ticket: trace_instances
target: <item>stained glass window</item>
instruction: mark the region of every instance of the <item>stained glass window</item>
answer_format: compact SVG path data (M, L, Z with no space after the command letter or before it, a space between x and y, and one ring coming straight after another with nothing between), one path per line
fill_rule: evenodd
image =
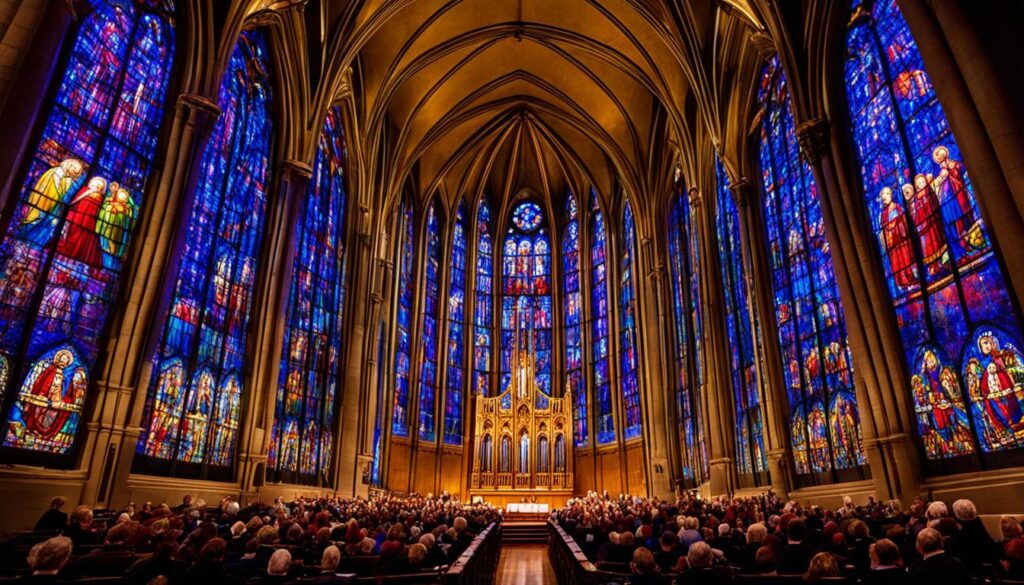
M409 437L408 407L411 383L411 341L413 246L413 212L411 204L404 204L400 216L398 256L397 268L398 272L395 357L395 382L393 394L392 425L392 435L400 437Z
M776 55L763 69L758 96L760 104L760 166L763 178L765 222L779 339L789 412L788 422L797 474L818 473L855 468L866 464L862 444L851 357L846 330L844 312L839 297L829 244L826 240L817 189L810 168L800 159L785 74Z
M985 225L978 211L975 190L912 35L896 3L890 0L856 2L848 25L845 79L855 142L861 165L864 193L902 340L921 439L928 459L944 459L976 453L987 454L1024 447L1022 396L1024 392L1021 322Z
M512 214L512 221L504 241L502 265L503 286L502 309L501 392L510 386L516 348L536 360L536 384L546 396L551 396L551 342L552 338L551 271L550 242L545 225L542 209L534 203L525 202L517 205Z
M588 404L583 375L582 302L580 277L580 246L578 205L573 194L568 192L566 203L566 214L568 221L562 238L563 298L565 315L564 328L565 363L567 389L571 390L574 407L574 438L576 446L582 446L588 443Z
M476 394L484 396L493 396L490 379L493 317L493 237L491 233L489 206L486 201L481 201L477 215L476 293L474 311L474 387Z
M341 109L333 106L328 112L318 145L307 195L304 200L296 231L291 288L288 301L275 412L267 465L273 480L317 484L318 477L330 469L342 338L342 314L345 290L345 207L346 199L344 168L346 154Z
M440 296L440 275L441 235L438 203L436 198L428 209L426 231L425 284L423 303L423 323L419 386L419 439L426 441L434 441L436 437L435 422L435 412L438 370L438 355L439 329L438 315Z
M683 448L683 479L687 487L694 487L704 482L709 475L708 461L701 413L700 388L701 384L700 355L701 323L699 316L699 262L696 227L692 222L692 214L684 182L677 178L669 219L668 245L674 324L675 391L680 443Z
M610 380L609 341L609 296L607 276L607 237L604 217L600 209L596 191L592 190L590 198L590 223L589 228L591 264L591 299L592 349L590 357L591 372L596 400L597 444L607 444L615 441L615 434Z
M242 32L228 63L218 96L222 114L217 120L197 171L198 180L170 303L156 355L147 401L144 432L139 439L137 453L145 457L221 467L231 466L238 429L247 328L264 226L264 210L271 171L269 161L272 140L270 62L263 34L258 31Z
M80 24L57 92L32 156L0 248L0 405L16 390L5 428L3 446L57 456L70 455L81 418L91 375L107 325L110 306L116 296L125 254L137 223L156 148L175 47L172 15L142 2L126 0L93 0Z
M448 335L446 392L445 398L443 439L445 444L462 445L463 403L465 360L465 336L464 332L465 312L467 249L466 234L466 222L467 218L465 201L460 201L453 226L448 305Z
M728 340L729 368L735 405L737 466L740 474L757 476L767 471L760 393L755 357L755 332L752 326L754 316L749 303L741 245L740 220L737 207L730 191L728 178L720 160L716 159L717 193L717 231L723 282L724 305Z
M623 242L621 254L620 287L620 372L625 420L623 427L623 437L628 439L639 437L641 430L641 420L640 397L638 369L639 365L639 349L636 323L637 313L634 276L636 271L635 231L634 220L630 205L627 199L623 216Z

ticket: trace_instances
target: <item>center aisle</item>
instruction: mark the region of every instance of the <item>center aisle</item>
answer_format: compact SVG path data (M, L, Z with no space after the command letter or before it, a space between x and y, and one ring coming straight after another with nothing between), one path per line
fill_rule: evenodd
M497 585L557 585L557 581L548 557L547 545L535 545L503 544L497 572Z

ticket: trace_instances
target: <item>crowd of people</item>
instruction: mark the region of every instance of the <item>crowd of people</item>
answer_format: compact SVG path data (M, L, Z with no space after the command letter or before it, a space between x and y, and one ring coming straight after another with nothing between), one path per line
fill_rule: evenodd
M1020 523L1012 516L1002 516L998 538L992 538L969 499L956 500L950 508L944 502L916 499L906 510L898 499L883 503L872 498L859 507L848 496L838 511L781 500L770 492L757 497L700 499L694 493L673 501L593 493L569 500L566 506L552 512L552 518L577 542L588 558L602 570L631 573L629 582L636 585L661 584L672 581L667 575L679 575L679 584L726 583L738 575L802 575L805 582L817 582L841 576L867 584L963 584L978 576L1024 581L1024 537Z
M0 564L28 583L46 583L80 578L122 576L128 584L186 584L190 585L248 583L275 585L296 582L324 585L341 581L337 574L367 576L442 571L468 548L477 533L493 521L500 521L501 510L483 503L467 504L445 494L436 497L306 498L243 506L228 497L212 506L187 494L178 505L131 504L121 511L104 511L101 518L85 505L66 513L66 500L56 497L28 536L41 540L20 557L17 537L2 547Z

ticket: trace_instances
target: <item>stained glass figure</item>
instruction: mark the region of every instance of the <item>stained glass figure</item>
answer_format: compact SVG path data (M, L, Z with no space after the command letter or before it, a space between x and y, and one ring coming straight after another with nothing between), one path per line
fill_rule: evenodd
M623 244L621 254L620 287L620 374L622 390L624 414L623 437L627 439L639 437L641 432L641 418L639 376L639 349L637 329L637 312L634 276L636 271L635 226L630 204L627 199L623 215Z
M859 416L853 385L854 379L843 308L839 297L830 249L825 234L817 188L809 167L800 158L785 74L776 55L764 66L758 96L760 107L760 165L762 173L766 230L783 371L786 387L797 475L855 468L866 464L861 438Z
M728 177L720 159L716 159L717 192L717 234L722 271L726 332L728 336L729 366L735 406L737 467L740 474L757 476L767 471L767 465L761 408L761 395L755 357L755 337L753 309L749 303L741 244L740 221L738 210L730 190Z
M551 251L542 209L533 202L522 202L513 210L511 223L504 241L502 260L502 299L501 390L508 388L512 380L514 353L517 348L536 360L535 382L544 395L551 396L552 309L551 298Z
M219 92L219 103L222 113L215 124L198 169L193 208L190 213L168 311L154 358L154 367L144 418L145 429L137 446L137 461L145 465L145 459L174 459L186 464L204 464L225 469L232 464L238 426L238 401L245 390L241 387L248 324L262 238L270 170L269 161L273 134L270 60L264 35L259 30L242 32L230 57Z
M475 284L474 327L474 353L473 362L475 391L478 395L493 396L490 382L493 317L493 271L494 253L490 222L490 211L487 203L484 199L480 204L477 215L477 248Z
M1001 465L989 455L1024 446L1024 420L1019 417L1024 377L1012 375L1022 339L1021 316L1013 304L1004 274L977 206L975 190L915 42L897 4L891 0L871 1L855 1L848 24L845 79L853 132L862 171L863 190L901 336L918 422L918 431L928 459L939 460L980 453L986 465Z
M2 446L58 456L71 455L92 373L108 323L110 305L116 296L127 249L138 220L157 145L175 47L172 7L156 8L149 3L129 0L91 0L74 38L68 62L31 158L0 247L0 402L16 389L17 393L6 420Z
M447 371L443 438L446 445L462 445L464 374L466 370L465 357L465 336L464 331L465 311L467 246L466 238L467 220L465 200L459 202L452 228L451 262L449 276L448 323Z
M412 375L411 361L413 241L413 213L412 206L406 202L400 212L398 258L397 265L398 271L395 358L395 378L393 394L392 425L392 436L409 437L409 401Z
M588 401L583 375L583 339L582 333L583 313L580 278L581 263L578 206L574 195L569 192L566 201L566 214L568 221L562 238L563 298L565 315L564 324L564 336L566 381L567 389L572 391L574 406L574 444L581 447L589 442L588 425Z
M685 185L680 176L674 182L674 194L668 222L669 265L674 323L675 394L680 443L683 447L683 479L686 487L696 487L710 477L699 389L702 383L700 365L701 321L699 315L699 263L697 231Z
M340 367L346 270L345 241L346 197L344 168L346 155L341 108L336 106L329 110L320 136L307 195L303 202L296 231L291 284L288 303L274 418L267 467L272 480L317 485L319 478L330 471L337 392L341 374Z
M592 349L590 357L590 367L596 401L597 444L607 444L615 441L615 433L611 394L609 349L609 296L607 276L607 236L603 213L601 211L596 191L592 189L590 197L590 222L589 227L591 266L591 299Z
M424 441L434 441L436 437L435 413L438 373L438 345L439 339L438 322L440 294L440 258L441 252L440 211L437 199L428 207L426 231L425 284L423 303L423 341L419 380L419 438Z

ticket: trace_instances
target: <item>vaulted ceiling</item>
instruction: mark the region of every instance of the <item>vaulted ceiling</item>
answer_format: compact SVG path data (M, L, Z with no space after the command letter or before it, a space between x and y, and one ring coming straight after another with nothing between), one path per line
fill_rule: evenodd
M747 0L412 0L374 0L336 8L338 18L349 21L354 83L358 88L367 155L387 199L394 201L408 187L421 198L440 193L451 207L459 197L476 198L481 192L504 202L525 189L559 198L567 187L577 191L593 184L605 199L623 192L643 207L646 192L665 190L675 161L670 144L683 149L693 126L701 125L717 136L719 97L713 90L715 43L721 43L722 18L741 24L747 36L754 21Z

